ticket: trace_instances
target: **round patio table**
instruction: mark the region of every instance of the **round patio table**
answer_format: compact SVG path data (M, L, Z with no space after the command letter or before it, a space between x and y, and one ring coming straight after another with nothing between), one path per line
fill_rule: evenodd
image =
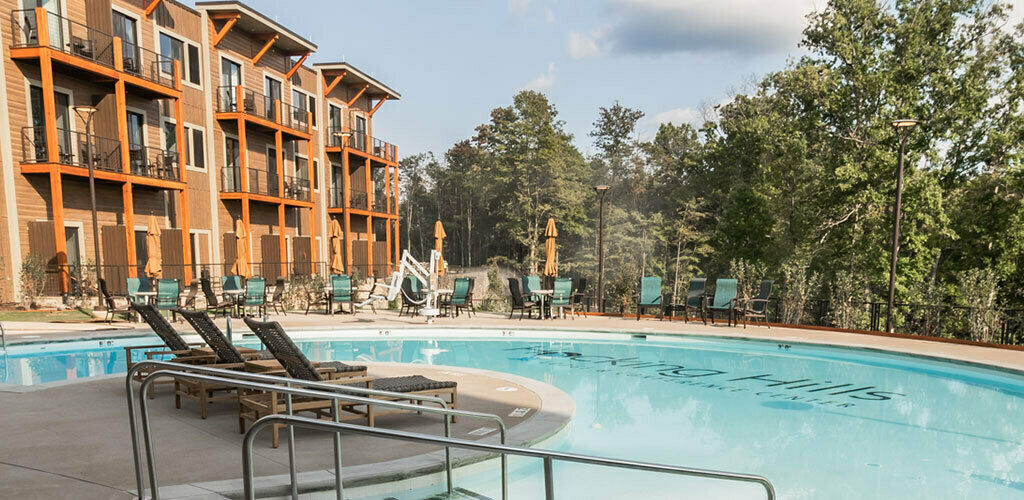
M554 291L553 289L542 289L540 290L533 290L529 293L536 295L540 298L540 319L545 319L545 297L553 295ZM551 311L547 311L547 318L553 318L554 314L551 314ZM548 299L548 303L550 304L550 299Z

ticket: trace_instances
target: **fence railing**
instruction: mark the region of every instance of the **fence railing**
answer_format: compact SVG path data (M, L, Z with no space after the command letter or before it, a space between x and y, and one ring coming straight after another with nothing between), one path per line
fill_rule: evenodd
M388 213L388 200L386 197L384 192L376 192L373 198L372 206L374 212L384 213Z
M396 149L394 145L375 137L372 139L373 145L372 155L382 158L389 161L396 161Z
M248 168L242 171L239 167L222 167L221 174L221 192L228 192L237 193L246 192L252 194L258 194L272 196L278 196L279 190L278 178L275 172L270 172L266 170L254 168ZM247 187L243 191L242 180L243 172L247 177Z
M166 180L177 181L181 179L179 172L179 158L177 152L133 143L129 148L129 160L131 174Z
M88 159L88 142L89 138L86 134L58 128L57 135L58 163L75 166L88 167L90 163ZM91 139L92 145L92 167L98 170L117 172L121 172L121 156L119 140L92 135ZM44 163L49 162L47 141L44 127L22 127L22 143L23 163Z

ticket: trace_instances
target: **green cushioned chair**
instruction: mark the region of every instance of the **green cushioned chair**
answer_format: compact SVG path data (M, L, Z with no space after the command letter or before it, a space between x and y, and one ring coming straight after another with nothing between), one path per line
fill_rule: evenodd
M180 289L178 279L165 279L157 280L157 287L156 306L159 311L171 311L173 319L176 321L176 313L174 310L179 307L179 297Z
M638 322L644 310L653 307L658 308L660 317L663 318L664 314L664 298L662 292L662 278L658 277L642 277L640 284L640 291L636 299L637 313Z
M266 282L265 278L257 277L253 277L246 281L244 300L243 304L247 312L253 309L261 316L266 314Z
M351 278L347 275L343 274L334 274L330 276L331 282L331 304L329 307L333 308L336 303L339 311L344 312L342 305L346 303L350 304L350 313L355 314L355 307L353 298Z
M553 286L553 292L550 306L557 307L559 316L564 317L564 309L568 307L574 320L575 312L575 304L573 300L573 287L571 278L555 278Z
M728 314L729 323L730 327L734 318L737 300L738 290L738 280L734 279L718 278L716 282L715 292L706 307L713 325L715 312L724 312Z

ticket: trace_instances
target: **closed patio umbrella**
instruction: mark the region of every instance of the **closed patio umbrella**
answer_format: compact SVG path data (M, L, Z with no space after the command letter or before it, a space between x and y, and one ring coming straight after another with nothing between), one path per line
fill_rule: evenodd
M545 246L546 259L543 274L549 277L556 277L558 273L557 257L556 238L558 235L554 219L549 217L546 225L545 234L546 239Z
M238 219L236 222L235 234L236 238L236 259L232 268L232 273L239 276L246 278L250 277L250 268L248 256L248 234L242 220Z
M342 244L343 232L337 219L332 219L330 231L330 237L332 253L330 264L330 272L333 274L344 274L344 265L342 255Z
M435 224L434 236L435 242L435 249L441 254L443 247L443 239L447 236L440 220L437 220ZM438 261L438 276L441 276L445 274L444 258L443 259L443 252L441 257Z
M161 260L161 254L160 241L161 231L157 220L155 216L151 214L148 221L147 236L146 235L147 252L148 258L144 270L147 277L161 279L163 275Z

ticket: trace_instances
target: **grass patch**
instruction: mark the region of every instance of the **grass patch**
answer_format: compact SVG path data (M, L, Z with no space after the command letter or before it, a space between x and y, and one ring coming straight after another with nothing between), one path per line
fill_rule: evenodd
M55 311L0 311L0 321L17 322L45 322L66 323L71 322L76 323L93 321L95 319L90 312L74 309L73 310Z

